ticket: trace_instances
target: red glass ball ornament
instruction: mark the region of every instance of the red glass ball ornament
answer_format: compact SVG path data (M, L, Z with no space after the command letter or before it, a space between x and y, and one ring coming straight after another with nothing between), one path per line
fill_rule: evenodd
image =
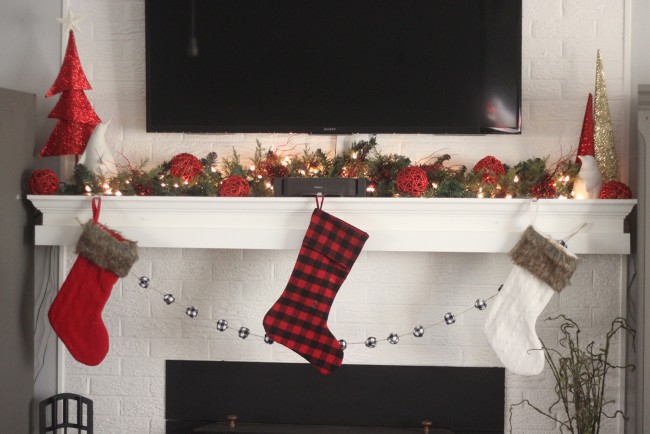
M203 166L198 158L188 153L182 153L172 157L170 171L172 176L181 178L185 181L191 181L203 171Z
M144 184L134 184L133 187L134 190L138 196L151 196L155 193L152 187Z
M249 196L250 192L250 186L244 177L233 175L223 181L221 186L220 195L223 197L242 197Z
M552 177L548 175L544 175L541 181L531 187L531 193L532 197L537 198L554 198L557 192L557 190L554 184Z
M632 192L630 188L625 184L619 181L615 180L611 180L605 183L601 189L599 196L600 199L628 199L632 198Z
M419 167L412 166L401 170L397 175L396 180L397 189L403 193L418 197L428 188L428 181L426 171Z
M281 178L289 176L289 171L287 167L286 167L281 164L270 164L265 167L265 173L272 183L275 178Z
M59 180L57 175L50 169L37 169L31 174L29 181L29 189L32 194L43 195L51 195L57 193L59 186Z
M492 156L487 156L482 159L476 163L473 169L473 173L480 174L482 181L487 183L496 184L499 178L505 175L505 167L499 160Z

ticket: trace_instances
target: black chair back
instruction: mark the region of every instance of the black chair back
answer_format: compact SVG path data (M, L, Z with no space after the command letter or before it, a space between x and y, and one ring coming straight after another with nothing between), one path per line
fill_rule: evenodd
M66 434L93 434L93 401L82 396L70 393L61 393L41 401L39 405L39 434L46 434L50 433L55 434L61 433Z

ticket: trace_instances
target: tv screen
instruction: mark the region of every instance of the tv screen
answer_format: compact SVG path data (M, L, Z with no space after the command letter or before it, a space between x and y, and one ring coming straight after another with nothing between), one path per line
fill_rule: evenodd
M146 0L147 131L200 133L263 132L334 134L369 133L420 133L455 134L519 133L521 92L521 0Z

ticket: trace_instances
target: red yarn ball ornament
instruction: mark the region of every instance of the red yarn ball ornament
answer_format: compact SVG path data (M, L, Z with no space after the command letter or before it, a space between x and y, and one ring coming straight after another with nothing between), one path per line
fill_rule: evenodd
M59 186L59 180L57 175L50 169L37 169L31 174L29 181L29 188L31 193L39 195L51 195L57 193Z
M171 161L170 174L175 177L181 178L185 181L191 181L203 171L203 166L198 158L188 153L182 153L173 157Z
M396 182L397 188L402 192L416 197L420 196L428 187L428 181L426 171L419 167L412 166L403 169L397 173Z
M223 197L242 197L249 196L250 192L250 186L244 177L233 175L223 181L221 186L220 195Z
M500 177L505 175L505 168L503 164L499 160L492 156L487 156L482 159L476 163L473 169L473 173L480 174L482 181L487 183L496 184L499 178Z
M599 196L600 199L628 199L632 198L632 192L630 188L625 184L619 181L611 180L605 183L601 189Z

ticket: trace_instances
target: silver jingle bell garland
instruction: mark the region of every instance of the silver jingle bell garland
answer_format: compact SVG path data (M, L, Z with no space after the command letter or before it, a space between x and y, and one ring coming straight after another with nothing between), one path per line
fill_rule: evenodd
M364 345L368 348L376 348L379 342L385 341L394 345L399 343L401 338L405 336L412 335L417 338L423 337L426 329L442 324L451 325L455 323L456 318L471 310L476 309L483 312L487 307L487 303L498 294L496 293L486 299L477 299L472 307L470 307L457 314L451 312L447 312L442 321L426 326L419 325L414 327L412 332L400 334L392 332L387 338L378 340L376 337L372 336L361 342L348 342L344 339L337 340L343 350L347 349L349 345ZM250 336L262 338L265 343L270 345L274 343L273 339L266 334L262 335L251 333L249 328L243 326L236 330L240 339L246 339ZM150 278L146 276L136 276L138 279L138 285L144 289L151 289L156 292L161 292L154 289L150 288L152 282ZM220 319L216 321L216 330L223 332L230 329L227 319ZM198 316L199 310L194 306L190 306L185 309L185 313L188 317L193 319ZM168 305L174 304L176 300L173 294L169 293L161 293L164 303ZM498 288L499 292L503 285Z
M474 309L481 311L487 309L487 302L493 299L503 287L503 284L498 287L497 292L486 299L477 299L473 305L458 313L447 312L444 316L443 320L427 326L416 325L410 333L399 334L392 332L387 338L379 340L373 336L368 337L365 341L357 342L348 342L344 339L338 340L342 350L346 350L349 345L364 345L368 348L375 348L379 342L384 341L394 345L398 343L402 337L412 334L414 337L419 338L423 337L426 329L443 324L450 325L456 323L456 318ZM262 338L266 344L273 344L274 340L265 334L261 335L251 333L247 327L242 326L237 330L238 336L242 339L246 339L250 336ZM144 289L149 289L152 280L146 276L136 276L140 287ZM216 323L216 329L222 333L229 329L228 321L224 319L219 319ZM556 241L565 248L568 247L566 242L583 228L587 225L583 224L566 238ZM186 315L191 318L197 318L199 311L195 306L190 306L185 309ZM166 293L163 294L163 301L168 305L174 304L175 300L174 294Z

